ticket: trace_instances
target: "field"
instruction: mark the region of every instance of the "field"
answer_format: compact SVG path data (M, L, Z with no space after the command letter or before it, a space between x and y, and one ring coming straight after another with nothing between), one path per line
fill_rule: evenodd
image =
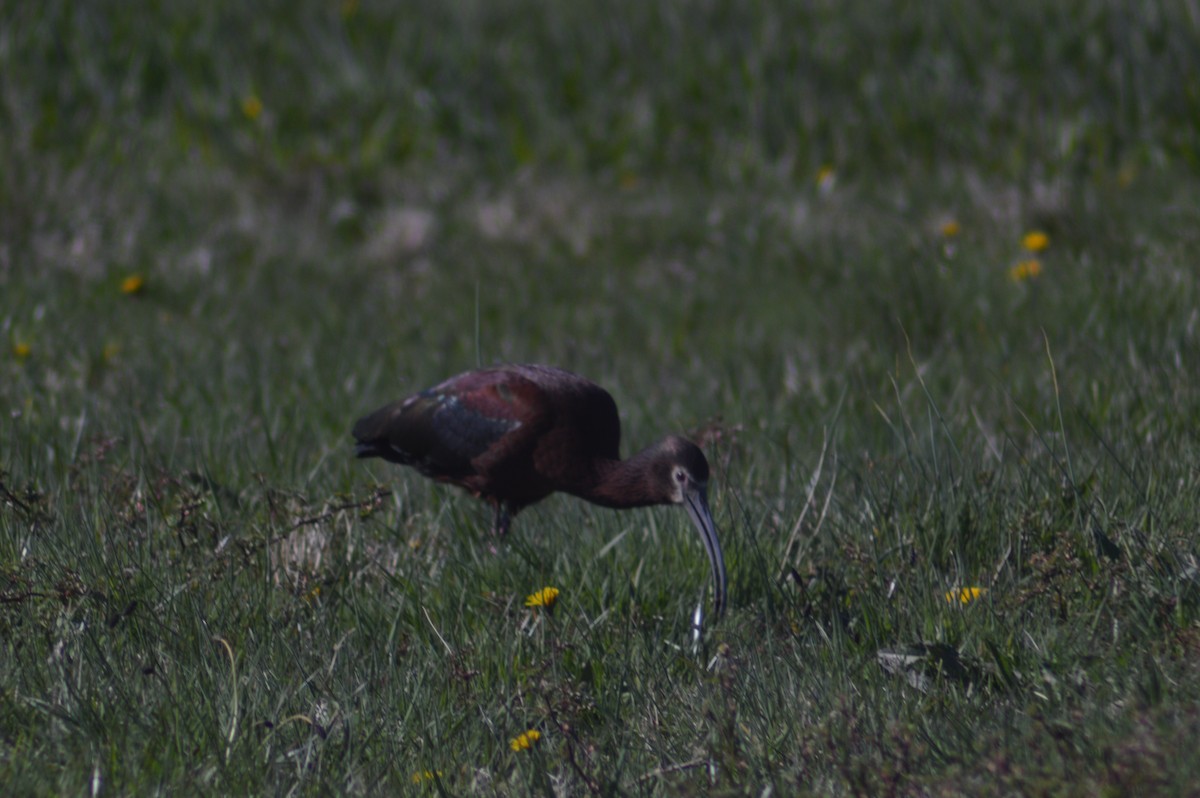
M1200 13L1193 2L831 3L533 3L523 0L127 4L0 1L0 781L9 795L797 795L1171 795L1195 793L1200 774L1200 272ZM625 455L672 431L700 442L714 468L710 499L730 568L731 610L693 646L691 613L708 594L705 554L675 507L615 512L556 496L520 514L508 539L490 540L488 508L461 492L353 454L349 429L362 413L468 368L507 361L561 364L608 387L621 409ZM525 606L545 586L560 590L553 608Z

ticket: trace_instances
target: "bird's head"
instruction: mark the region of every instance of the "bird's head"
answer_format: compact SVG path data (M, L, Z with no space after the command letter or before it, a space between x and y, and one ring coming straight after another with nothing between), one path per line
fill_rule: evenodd
M665 484L664 494L669 495L672 503L684 504L689 493L698 491L702 494L706 491L709 475L709 465L702 451L692 442L681 437L671 436L659 442L656 447L658 452L657 478Z

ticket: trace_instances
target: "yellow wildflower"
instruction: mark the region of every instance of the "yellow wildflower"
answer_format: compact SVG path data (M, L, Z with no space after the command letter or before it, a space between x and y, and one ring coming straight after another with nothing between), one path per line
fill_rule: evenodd
M1117 183L1119 187L1123 189L1129 187L1137 177L1137 168L1132 164L1126 164L1119 169L1117 173Z
M242 99L241 104L241 109L245 117L252 122L258 120L263 110L263 104L259 97L255 94L251 93Z
M1009 271L1009 278L1015 282L1021 282L1030 279L1035 278L1040 275L1042 269L1041 262L1037 259L1029 259L1017 263Z
M541 735L539 731L535 729L530 729L514 738L510 742L510 747L514 752L518 752L529 749L540 739Z
M530 608L539 607L544 607L549 610L553 607L560 592L557 588L548 586L526 597L525 606Z
M141 293L145 284L145 280L141 275L133 274L124 278L121 284L121 292L127 295L135 295Z
M1031 252L1040 252L1044 250L1049 246L1050 240L1047 234L1039 230L1027 232L1022 239L1022 246L1027 250Z
M945 597L947 601L952 604L956 601L964 605L969 603L979 598L987 592L985 588L974 586L953 590L946 593Z
M940 224L939 231L944 238L952 238L960 234L961 228L960 223L954 219L949 219Z
M420 784L424 782L431 781L442 778L444 773L441 771L424 770L422 771L418 771L413 774L411 779L413 784Z
M836 180L836 172L833 166L829 164L824 164L818 171L816 177L816 183L819 190L823 193L827 193L833 190Z
M29 357L32 351L31 346L24 341L15 343L12 347L12 352L15 358L19 360L23 360Z
M107 363L113 361L120 354L120 346L114 342L105 343L101 354L103 361Z

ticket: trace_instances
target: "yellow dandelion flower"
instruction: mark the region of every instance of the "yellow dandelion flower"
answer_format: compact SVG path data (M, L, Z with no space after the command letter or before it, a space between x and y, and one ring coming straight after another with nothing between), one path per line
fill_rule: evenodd
M25 360L31 355L32 349L28 343L21 341L23 342L16 342L12 347L12 355L19 360Z
M987 592L985 588L974 586L949 591L945 595L946 601L952 604L957 602L965 605L979 598Z
M548 586L526 597L525 606L530 608L543 607L550 609L554 606L560 592L558 588Z
M1131 164L1126 164L1119 169L1116 177L1118 186L1123 189L1127 188L1133 183L1137 176L1137 168Z
M960 223L954 219L950 219L945 221L940 225L939 230L940 234L945 238L952 238L958 236L961 231Z
M822 193L827 193L833 189L836 182L836 172L834 167L828 163L819 168L815 181L818 188Z
M1016 263L1009 271L1009 278L1015 282L1021 282L1039 276L1042 270L1041 262L1037 259L1029 259Z
M510 747L514 752L518 752L529 749L540 739L541 735L539 731L535 729L530 729L514 738L510 742Z
M145 283L143 276L136 274L125 277L122 281L121 286L122 293L129 295L137 295L144 289Z
M1022 239L1022 246L1027 250L1031 252L1041 252L1048 248L1050 241L1049 236L1045 233L1039 230L1027 232Z
M263 110L263 104L259 97L255 94L251 93L242 99L241 104L241 109L245 117L252 122L258 120Z
M419 784L437 779L441 779L444 776L442 771L423 770L415 772L411 778L412 784Z

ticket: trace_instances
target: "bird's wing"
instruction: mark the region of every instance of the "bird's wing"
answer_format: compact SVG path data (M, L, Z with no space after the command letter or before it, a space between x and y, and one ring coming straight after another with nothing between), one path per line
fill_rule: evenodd
M387 406L360 420L353 430L360 456L377 456L413 467L434 478L457 480L486 471L490 463L520 454L534 439L547 420L542 393L536 384L513 373L498 370L468 373L458 376L400 402Z

